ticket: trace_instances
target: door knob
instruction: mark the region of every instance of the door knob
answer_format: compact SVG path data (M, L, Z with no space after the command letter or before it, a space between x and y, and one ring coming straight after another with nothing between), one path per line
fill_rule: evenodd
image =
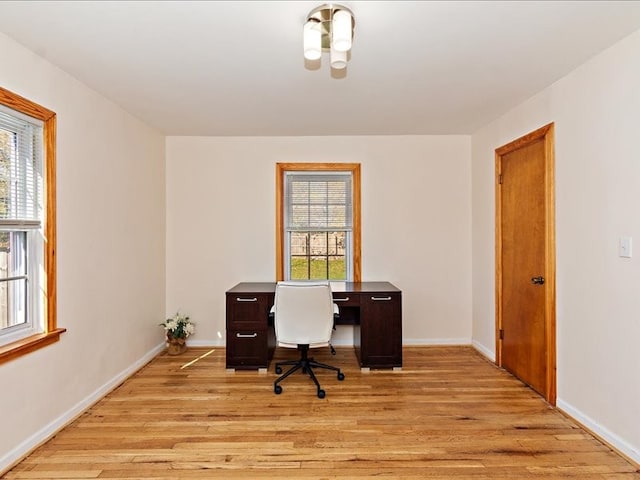
M540 276L536 276L538 277L532 277L531 280L532 284L536 285L540 285L544 284L545 280L544 277Z

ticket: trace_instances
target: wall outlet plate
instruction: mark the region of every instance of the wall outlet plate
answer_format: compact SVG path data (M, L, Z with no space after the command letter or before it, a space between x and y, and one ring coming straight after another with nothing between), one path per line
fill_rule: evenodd
M619 257L628 258L632 258L632 238L628 236L621 236L619 242Z

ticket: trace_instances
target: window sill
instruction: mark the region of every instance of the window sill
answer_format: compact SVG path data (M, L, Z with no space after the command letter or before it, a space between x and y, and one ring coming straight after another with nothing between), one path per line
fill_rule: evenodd
M67 330L63 328L58 328L50 332L31 336L26 338L0 347L0 364L5 363L39 349L47 346L58 341L61 334Z

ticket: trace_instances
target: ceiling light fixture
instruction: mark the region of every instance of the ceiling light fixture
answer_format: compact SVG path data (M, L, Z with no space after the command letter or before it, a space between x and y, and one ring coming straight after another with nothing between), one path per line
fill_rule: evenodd
M355 22L352 11L345 6L337 4L323 4L310 12L304 25L303 32L304 56L307 60L320 60L323 51L329 51L331 67L335 69L345 69L349 56L349 52L352 46Z

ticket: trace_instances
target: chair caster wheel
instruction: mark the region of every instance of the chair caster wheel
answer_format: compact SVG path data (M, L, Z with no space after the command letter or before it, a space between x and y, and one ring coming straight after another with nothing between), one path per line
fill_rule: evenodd
M343 381L345 379L345 375L341 372L338 372L337 377L337 378L339 381Z
M283 390L281 386L280 385L276 385L275 387L274 385L274 393L277 394L281 394Z
M326 393L323 389L319 389L317 394L318 398L322 399L325 398L326 394Z
M280 374L282 373L282 368L278 366L276 366L275 369L275 373L279 375Z

